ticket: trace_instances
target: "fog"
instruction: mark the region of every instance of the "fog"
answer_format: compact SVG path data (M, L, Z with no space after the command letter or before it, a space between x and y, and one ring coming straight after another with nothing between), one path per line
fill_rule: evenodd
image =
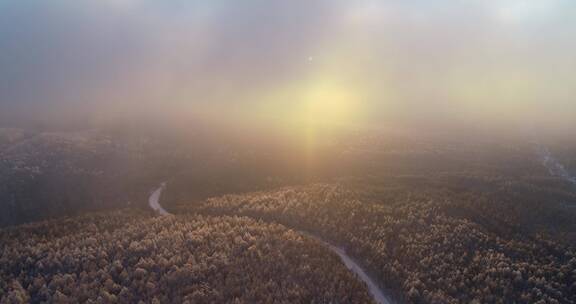
M369 0L349 1L319 0L263 1L201 0L189 1L115 0L71 1L1 0L0 5L0 125L78 125L95 126L130 123L184 125L200 121L229 127L246 126L271 130L307 129L312 126L365 128L484 129L496 132L510 129L528 133L539 131L561 133L576 127L576 104L573 100L576 89L576 5L567 0L497 0L385 1Z

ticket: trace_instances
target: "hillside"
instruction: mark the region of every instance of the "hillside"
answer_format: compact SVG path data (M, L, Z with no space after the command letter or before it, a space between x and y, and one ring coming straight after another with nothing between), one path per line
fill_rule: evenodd
M278 224L266 223L243 217L174 216L155 218L145 213L126 210L112 213L92 214L79 217L33 224L0 231L0 241L3 245L0 254L0 303L136 303L140 301L148 303L370 303L371 299L364 285L346 269L337 256L316 241Z
M454 197L445 196L439 199L437 194L421 195L416 191L409 193L395 193L396 197L377 200L367 199L365 193L353 191L341 185L315 185L242 195L232 195L211 199L197 209L190 211L214 215L236 214L270 222L281 223L289 227L310 231L346 248L351 255L362 261L384 287L397 292L397 298L410 303L576 303L576 252L574 247L542 236L520 233L522 227L518 224L499 222L495 215L491 220L491 213L483 214L489 221L457 212L459 205L467 205L469 210L474 210L474 205Z

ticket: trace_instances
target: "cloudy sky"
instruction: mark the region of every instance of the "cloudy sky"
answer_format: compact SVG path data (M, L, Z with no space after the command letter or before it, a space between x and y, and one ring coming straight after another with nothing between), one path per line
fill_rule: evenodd
M17 121L98 121L162 119L167 120L214 119L257 122L270 127L310 124L401 125L457 124L461 123L536 128L543 126L576 127L576 5L570 0L356 0L292 0L288 1L244 0L0 0L0 122L7 124Z

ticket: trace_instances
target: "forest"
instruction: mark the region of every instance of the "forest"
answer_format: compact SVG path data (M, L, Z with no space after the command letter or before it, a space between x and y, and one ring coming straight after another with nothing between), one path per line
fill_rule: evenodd
M576 304L576 0L247 0L0 0L0 304L368 304Z
M576 303L576 210L571 203L576 201L573 185L545 167L537 146L521 142L447 142L378 134L351 135L315 148L314 174L310 176L296 150L284 151L280 140L256 152L250 143L197 140L204 148L186 147L168 138L100 133L83 134L55 133L27 134L10 130L1 153L5 183L0 194L13 199L4 217L17 222L54 218L44 221L6 227L0 230L0 302L5 303L285 303L368 303L375 300L364 282L344 265L339 257L315 237L343 249L396 303ZM156 217L146 204L149 193L161 181L168 181L160 202L173 216ZM554 155L569 167L574 163L569 147L551 145Z
M122 210L111 213L102 213L26 225L13 229L5 229L0 232L0 241L3 245L0 252L0 303L220 303L372 303L364 285L341 264L338 257L316 241L278 224L263 222L244 217L214 217L202 215L154 217L146 211Z
M342 245L365 264L386 288L397 291L397 298L409 303L574 303L576 299L576 252L572 246L538 234L523 234L519 225L501 223L506 229L454 212L459 203L446 196L440 199L414 191L379 200L366 200L363 195L340 185L320 184L318 185L283 189L279 191L227 196L208 200L197 212L209 214L238 214L315 232ZM493 214L484 213L487 218Z

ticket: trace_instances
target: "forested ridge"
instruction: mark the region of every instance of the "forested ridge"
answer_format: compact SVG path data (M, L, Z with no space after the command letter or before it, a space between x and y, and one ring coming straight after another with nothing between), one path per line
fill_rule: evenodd
M385 287L396 292L399 299L412 303L576 303L576 252L572 246L538 235L525 235L492 227L461 216L454 216L451 211L459 204L448 199L439 200L433 195L405 194L389 201L368 200L365 195L336 184L320 184L312 186L286 188L278 191L257 193L245 195L231 195L208 200L199 211L209 214L237 214L279 223L316 233L345 247L351 255L360 260Z
M129 136L131 140L100 134L24 133L12 130L0 134L0 181L0 204L4 207L0 224L82 213L95 209L132 207L116 212L87 214L0 229L0 302L5 303L154 303L273 303L365 303L372 300L365 287L328 248L306 236L307 232L346 251L388 293L401 303L576 303L576 208L576 192L571 184L549 172L529 145L497 144L432 143L424 141L391 142L387 137L358 137L318 150L313 176L304 176L300 159L290 159L265 150L256 151L252 145L199 145L189 150L165 140ZM160 181L168 181L160 204L176 216L155 219L151 211L143 211L150 188ZM574 164L572 150L561 151L557 157L569 167Z
M529 233L523 228L524 220L516 214L498 214L502 209L496 204L489 204L490 197L472 199L466 195L455 195L446 190L432 191L425 187L404 189L397 185L378 191L350 183L334 183L282 188L278 190L217 197L175 209L176 216L152 217L150 212L131 210L92 214L19 226L0 230L0 241L3 245L0 254L0 298L2 303L77 303L273 303L368 303L372 300L364 285L341 262L337 256L322 245L297 231L309 232L343 248L363 266L398 302L419 303L576 303L576 251L570 243L552 238L546 233Z
M107 214L94 214L21 226L0 231L0 303L240 303L372 303L366 287L342 264L337 256L316 241L278 224L261 222L244 217L215 217L195 215L160 217L154 218L145 212L125 210Z

